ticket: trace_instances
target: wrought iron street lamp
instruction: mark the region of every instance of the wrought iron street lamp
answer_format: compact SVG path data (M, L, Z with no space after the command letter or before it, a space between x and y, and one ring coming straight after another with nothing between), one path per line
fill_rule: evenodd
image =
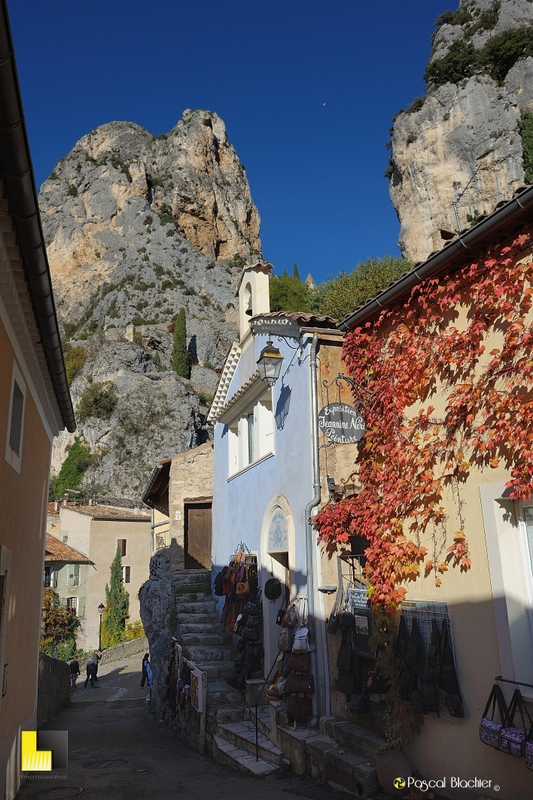
M261 380L271 388L279 377L283 360L283 357L278 348L274 347L272 341L268 340L266 345L263 349L257 362L257 364Z
M105 607L101 602L98 607L99 617L99 652L102 648L102 616L105 609Z

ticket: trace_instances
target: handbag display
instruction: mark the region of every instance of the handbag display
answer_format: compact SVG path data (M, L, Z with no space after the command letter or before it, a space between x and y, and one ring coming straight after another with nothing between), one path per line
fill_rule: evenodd
M347 704L347 707L350 712L359 714L368 712L370 708L370 699L365 689L364 690L352 694Z
M259 628L261 624L262 616L260 615L246 615L246 627L255 628Z
M289 629L284 628L281 632L278 638L278 650L284 652L288 652L291 648L291 635Z
M242 629L241 633L241 637L246 641L257 642L260 638L260 631L256 628L252 628L247 626Z
M524 749L524 754L526 766L528 769L533 770L533 725L532 725L527 736Z
M519 689L517 688L514 693L509 706L508 715L508 724L500 731L499 749L503 752L516 757L523 757L525 750L525 744L532 726L532 721L525 707L523 699ZM523 727L519 728L514 725L514 721L517 710L520 714ZM529 728L526 728L525 716L529 722Z
M347 628L343 628L342 633L342 641L338 653L336 664L339 670L346 672L350 672L354 665L354 655L351 643L352 633L351 629Z
M293 643L292 648L293 651L298 651L309 652L311 648L310 649L309 642L309 630L305 627L301 627L295 631Z
M480 739L483 743L496 749L500 749L500 733L508 724L508 711L502 690L498 684L494 684L488 699L482 718L480 725L479 732ZM501 721L499 723L494 720L496 708L497 706ZM489 715L489 709L492 702L492 708Z
M295 695L291 695L289 699L287 711L287 715L298 721L304 721L309 719L312 715L312 699L304 695L303 696Z
M337 683L337 690L340 692L350 696L356 692L356 672L339 669Z
M292 652L289 657L287 663L287 669L294 672L305 673L309 673L311 666L311 658L309 652Z

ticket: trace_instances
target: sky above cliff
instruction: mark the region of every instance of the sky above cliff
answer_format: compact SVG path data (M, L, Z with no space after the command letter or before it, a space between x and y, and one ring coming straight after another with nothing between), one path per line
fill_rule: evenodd
M364 259L389 253L396 255L399 226L383 173L388 164L387 139L392 116L424 92L423 73L429 56L434 20L451 4L441 0L361 2L354 0L155 0L151 3L120 0L67 0L11 0L9 9L37 187L80 137L108 121L125 120L137 123L156 135L173 128L185 108L205 108L218 113L226 123L228 135L245 167L254 200L262 218L261 235L265 258L273 263L277 274L297 263L303 279L309 271L317 281L350 269Z

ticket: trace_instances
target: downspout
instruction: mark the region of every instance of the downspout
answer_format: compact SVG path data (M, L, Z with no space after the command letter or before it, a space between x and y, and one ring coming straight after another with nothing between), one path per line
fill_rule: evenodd
M317 371L316 359L318 340L318 335L314 332L310 352L310 370L311 392L310 402L311 422L313 490L313 497L305 508L306 541L307 583L308 607L308 625L313 649L311 654L312 666L312 671L315 677L316 689L313 699L313 717L310 723L311 727L317 727L321 714L325 714L325 685L323 665L323 661L318 651L322 637L317 637L315 597L315 570L316 548L314 541L315 536L311 516L312 509L320 503L321 497L321 490L319 469Z
M154 521L154 509L142 500L141 499L141 504L146 508L150 510L151 514L150 538L150 556L152 556L154 552L154 530L155 526Z

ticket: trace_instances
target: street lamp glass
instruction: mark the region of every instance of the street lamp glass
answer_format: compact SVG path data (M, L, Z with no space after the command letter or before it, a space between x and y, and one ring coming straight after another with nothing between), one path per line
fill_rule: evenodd
M257 362L258 370L262 381L270 387L273 386L279 377L283 360L283 357L278 348L274 347L272 341L268 340L267 344L263 349Z

